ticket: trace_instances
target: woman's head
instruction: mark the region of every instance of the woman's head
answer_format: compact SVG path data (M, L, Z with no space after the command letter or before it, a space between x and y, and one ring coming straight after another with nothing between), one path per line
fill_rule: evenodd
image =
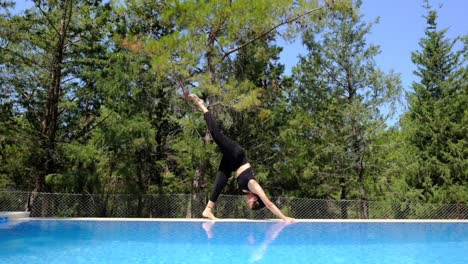
M257 210L261 209L265 207L265 205L258 195L250 192L247 194L246 195L246 199L249 207L253 210Z

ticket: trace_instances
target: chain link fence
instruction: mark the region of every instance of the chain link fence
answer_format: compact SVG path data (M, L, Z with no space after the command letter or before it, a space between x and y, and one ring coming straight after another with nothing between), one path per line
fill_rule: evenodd
M38 193L15 191L0 191L0 211L30 211L32 217L118 217L169 218L200 218L209 197L205 194L153 194L137 195L115 194L76 194L54 193ZM463 203L451 204L408 203L346 200L326 200L299 198L275 197L271 199L286 215L299 219L468 219L468 205ZM249 210L243 196L227 195L221 195L216 203L215 216L222 218L243 218L254 219L277 218L266 208L256 211Z

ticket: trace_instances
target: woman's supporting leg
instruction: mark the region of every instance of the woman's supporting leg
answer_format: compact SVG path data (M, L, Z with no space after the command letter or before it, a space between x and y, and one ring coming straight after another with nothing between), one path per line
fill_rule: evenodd
M216 218L212 212L212 208L213 208L218 198L226 184L227 184L229 176L229 173L224 172L221 170L219 170L216 176L214 187L208 203L202 214L204 218L205 217L210 219L215 220Z
M215 181L212 193L210 197L210 201L214 202L215 204L222 190L226 185L228 181L229 176L224 172L222 171L218 171Z

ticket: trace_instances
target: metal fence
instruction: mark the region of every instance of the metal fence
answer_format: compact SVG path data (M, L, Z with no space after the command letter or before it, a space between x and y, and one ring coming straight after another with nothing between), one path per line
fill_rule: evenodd
M206 194L155 194L137 195L115 194L77 194L55 193L38 193L15 191L0 191L0 211L30 211L32 217L133 217L156 218L200 218L208 198ZM286 215L299 219L468 219L468 205L462 203L450 204L406 203L347 200L326 200L299 198L275 197L271 199ZM240 218L257 219L274 218L276 217L265 208L254 212L248 208L243 196L221 195L216 203L215 216L222 218Z

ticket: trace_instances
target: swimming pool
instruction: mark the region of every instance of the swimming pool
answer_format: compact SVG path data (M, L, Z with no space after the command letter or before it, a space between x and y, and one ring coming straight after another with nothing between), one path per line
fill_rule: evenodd
M11 227L0 228L0 263L180 263L364 263L451 263L468 263L468 222L439 223L327 222L301 222L290 225L286 225L280 222L214 222L192 221L94 221L72 220L30 220Z

